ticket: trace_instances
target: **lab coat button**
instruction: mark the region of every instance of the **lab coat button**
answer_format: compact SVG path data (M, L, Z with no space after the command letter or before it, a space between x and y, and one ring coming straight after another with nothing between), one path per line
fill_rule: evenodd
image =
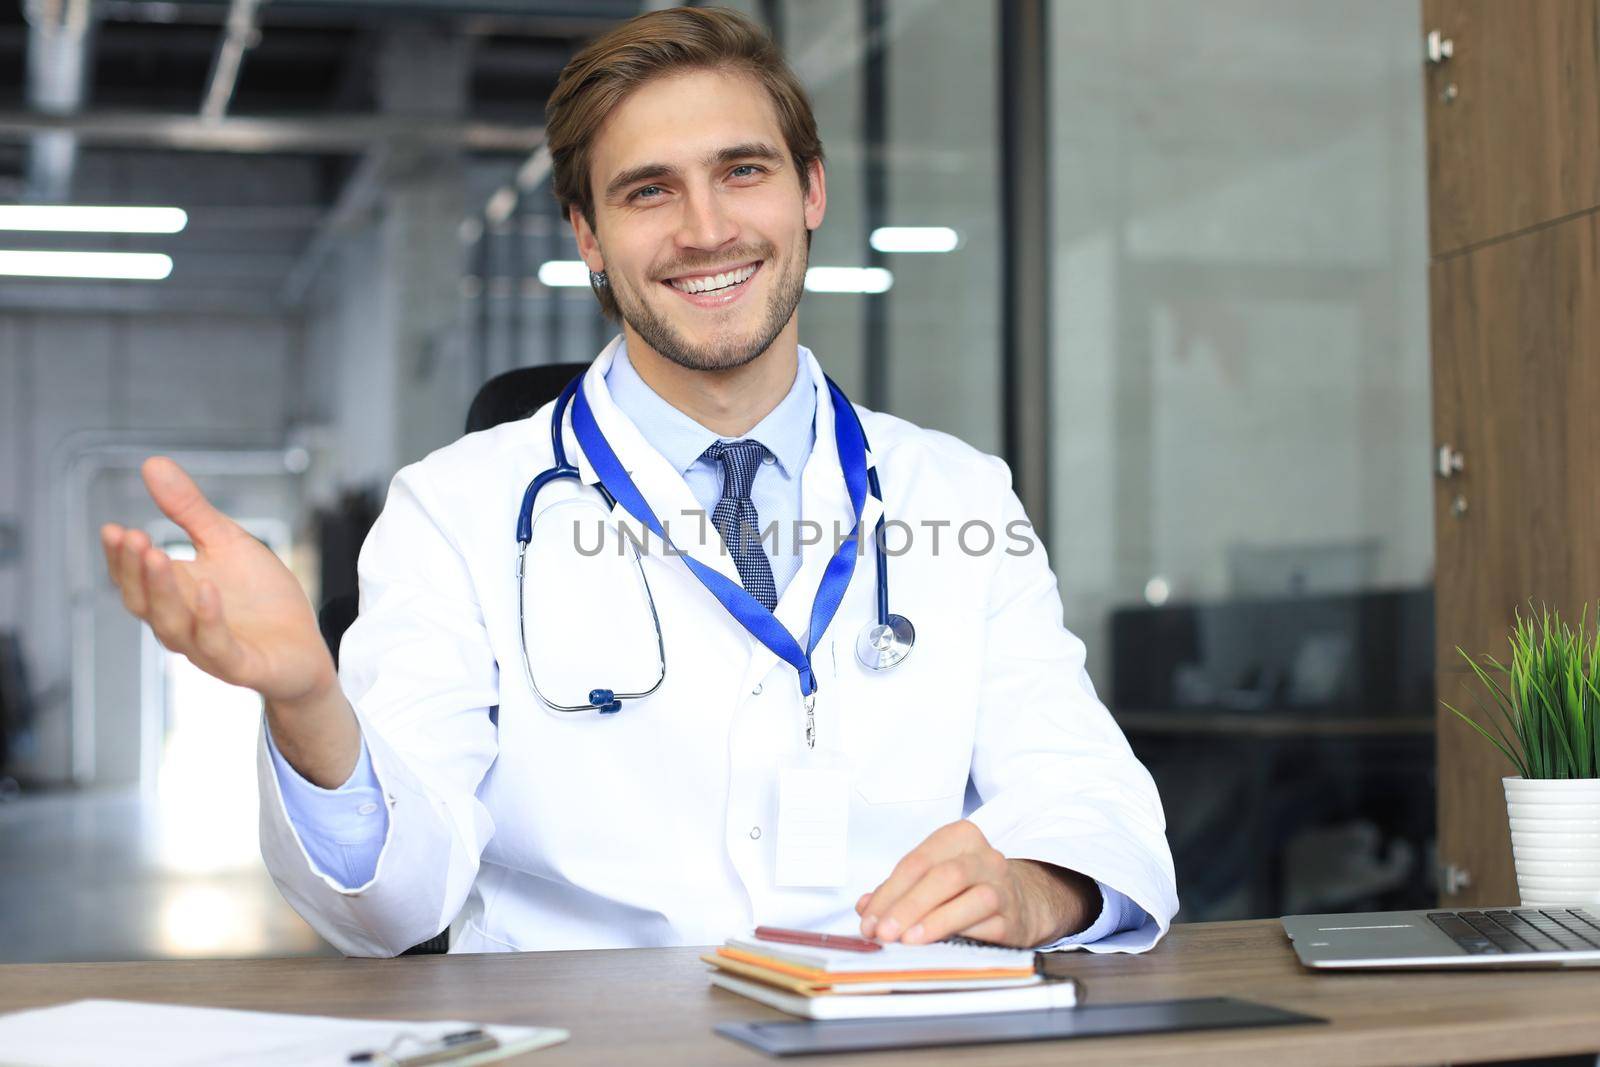
M752 695L760 696L763 688L761 684L757 683L751 691Z
M360 805L357 809L358 814L364 816L372 814L377 810L377 804L368 802Z
M749 835L752 840L756 840L760 838L761 834L761 829L758 825L751 828Z

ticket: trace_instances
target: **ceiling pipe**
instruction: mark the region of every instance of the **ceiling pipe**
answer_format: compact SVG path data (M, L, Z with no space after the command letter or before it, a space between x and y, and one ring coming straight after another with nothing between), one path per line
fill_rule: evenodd
M219 122L225 117L236 86L244 53L260 41L260 33L256 23L256 12L262 0L232 0L226 21L226 31L214 58L201 111L202 118L211 123Z
M527 153L543 142L543 128L446 118L361 114L310 115L282 118L231 115L214 124L194 115L91 110L60 116L31 112L0 111L0 141L58 131L69 133L87 143L108 144L174 150L250 153L301 152L336 154L358 152L382 143L493 153Z
M90 0L24 0L23 12L29 26L27 97L30 108L37 112L58 115L74 114L82 106L87 78L87 42L92 16ZM40 131L30 138L27 199L37 202L65 202L69 197L78 148L77 136L66 131Z

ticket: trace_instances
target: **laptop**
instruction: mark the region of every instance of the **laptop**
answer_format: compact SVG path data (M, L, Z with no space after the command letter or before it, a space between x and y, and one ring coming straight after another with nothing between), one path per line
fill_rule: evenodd
M1315 969L1429 968L1548 968L1600 966L1600 916L1585 908L1559 907L1535 908L1499 908L1304 915L1286 916L1281 921L1303 965Z

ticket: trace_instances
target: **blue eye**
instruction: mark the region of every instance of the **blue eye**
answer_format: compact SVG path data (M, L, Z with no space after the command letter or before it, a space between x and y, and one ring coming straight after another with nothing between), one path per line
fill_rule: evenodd
M739 177L746 176L740 173L742 171L754 173L759 172L760 168L755 165L747 164L735 166L732 172L732 176Z
M632 195L631 199L637 199L645 196L652 191L659 192L661 191L659 186L649 185L636 190Z

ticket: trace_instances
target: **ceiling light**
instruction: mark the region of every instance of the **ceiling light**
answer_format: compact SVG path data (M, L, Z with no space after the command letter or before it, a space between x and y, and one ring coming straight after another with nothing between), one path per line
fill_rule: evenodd
M546 262L539 267L537 276L540 282L547 287L590 287L589 270L585 261L553 260Z
M155 253L87 252L62 251L0 251L0 276L152 280L165 279L171 272L173 264L170 256Z
M183 230L187 222L187 214L182 209L170 207L146 207L0 204L0 230L69 232L171 234Z
M893 275L888 269L874 267L868 268L819 266L809 268L806 273L805 288L813 292L878 294L888 291L893 283Z
M874 250L885 253L945 253L955 250L960 242L959 236L955 230L947 227L881 227L872 231L868 241Z
M517 206L518 194L515 188L509 185L498 188L487 201L484 214L491 225L500 225L508 219Z

